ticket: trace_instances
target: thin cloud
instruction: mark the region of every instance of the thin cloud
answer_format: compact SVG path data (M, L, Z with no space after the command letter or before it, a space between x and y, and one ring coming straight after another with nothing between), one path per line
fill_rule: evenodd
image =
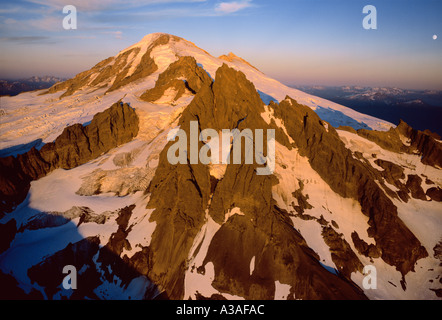
M20 44L40 43L48 43L55 42L50 37L44 36L14 36L12 37L2 37L1 36L0 41L17 43Z
M231 14L250 7L253 6L252 1L250 0L243 0L243 1L223 2L217 5L215 10L220 13L227 14Z
M108 31L104 32L100 32L103 34L109 34L114 36L116 40L117 39L123 39L123 32L121 31Z
M4 8L0 8L0 14L5 14L5 13L9 14L14 13L20 13L22 9L21 7L15 6L14 7Z
M116 0L70 0L69 3L65 0L27 0L29 2L42 5L59 9L59 8L63 8L66 4L74 5L78 10L83 11L104 11L109 10L120 9L124 6L124 9L133 8L137 8L150 5L159 4L182 3L196 3L205 2L208 0L128 0L123 2Z
M62 18L61 18L54 16L46 16L40 19L35 19L29 20L23 23L36 30L42 30L51 32L52 31L59 31L63 30L62 27Z
M16 20L11 18L6 18L8 19L4 20L4 23L7 24L15 24L19 21Z

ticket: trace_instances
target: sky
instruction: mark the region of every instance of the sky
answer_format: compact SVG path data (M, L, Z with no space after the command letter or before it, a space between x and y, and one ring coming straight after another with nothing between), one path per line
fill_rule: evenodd
M51 75L70 78L139 41L148 33L165 32L185 38L215 56L232 52L248 61L266 74L288 85L320 85L339 86L343 85L382 86L416 89L442 90L442 1L438 0L197 0L20 0L10 1L0 0L0 79L15 79L33 76ZM363 8L367 5L373 5L377 12L377 30L367 30L363 28L364 13ZM62 11L65 5L74 5L77 11L77 30L64 30L62 20L69 14Z

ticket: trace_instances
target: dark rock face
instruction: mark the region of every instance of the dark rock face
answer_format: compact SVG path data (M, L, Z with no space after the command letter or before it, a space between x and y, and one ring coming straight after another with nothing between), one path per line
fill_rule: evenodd
M416 175L409 175L407 181L406 186L411 192L411 194L413 198L426 201L427 200L426 195L424 191L421 186L422 182L422 178Z
M150 187L151 199L148 207L156 209L151 216L151 220L156 222L157 226L153 234L148 252L149 277L172 299L182 299L184 292L184 276L187 258L195 237L204 223L206 206L209 200L210 182L208 169L201 165L180 165L174 166L170 165L167 159L167 152L163 151L160 157L160 163Z
M400 199L401 199L406 203L409 199L409 189L405 184L400 181L401 179L405 179L404 169L400 166L393 163L385 160L378 159L374 162L378 165L385 170L381 173L382 177L389 183L400 189L397 193ZM387 191L387 187L383 188Z
M11 241L14 239L17 231L16 221L13 218L6 223L4 224L0 224L0 254L7 250L10 246Z
M17 231L17 233L23 232L26 230L37 230L47 228L55 228L66 224L70 222L76 218L80 218L77 227L84 223L88 223L105 224L107 217L104 215L98 215L93 212L90 208L86 207L74 207L64 212L48 212L50 213L42 212L37 214L30 219L23 223Z
M339 130L341 130L349 132L355 134L357 134L357 132L353 127L347 126L340 126L336 129Z
M4 201L0 205L1 213L9 212L26 198L31 181L38 179L58 168L71 169L83 164L122 144L127 143L137 136L139 128L139 119L134 110L126 104L116 103L106 111L96 114L88 127L77 124L65 128L61 135L52 143L48 143L39 150L34 148L24 154L15 157L0 158L0 195Z
M241 295L249 299L275 299L275 280L292 286L290 298L303 299L364 299L364 294L348 282L325 270L319 263L316 254L308 247L300 234L295 231L288 216L275 208L259 221L252 221L246 216L234 216L225 224L221 228L212 241L205 262L212 262L215 267L215 280L212 285L221 292L227 292ZM250 260L255 256L255 267L250 275Z
M109 282L112 282L114 275L118 275L122 281L123 285L127 285L137 274L130 266L120 259L115 259L120 256L124 249L131 250L130 244L126 238L131 229L128 226L129 220L135 207L134 205L121 209L116 220L118 227L117 231L112 234L108 242L101 251L97 261L109 267L104 269L104 275ZM113 272L113 273L108 272L110 266Z
M398 180L403 179L405 178L404 169L400 166L393 163L385 160L378 159L374 162L378 165L383 168L385 173L384 176L386 178L387 182L396 186L399 187Z
M242 130L247 128L252 130L259 129L266 129L269 127L259 115L264 111L264 104L252 83L248 81L244 74L236 71L225 64L218 69L213 86L204 86L194 99L180 120L180 124L189 126L189 121L198 121L202 130L209 128L214 129L218 131L224 129L237 129Z
M436 141L434 137L427 133L414 129L404 122L402 120L396 129L400 133L407 137L411 142L411 148L416 149L422 157L422 163L433 166L437 166L442 169L442 143Z
M390 130L386 132L382 131L378 131L362 129L358 130L357 133L360 136L374 142L383 148L397 153L404 152L409 152L409 147L405 146L400 138L399 133L395 128L391 128Z
M433 201L442 202L442 189L434 187L427 190L426 195L430 197Z
M330 224L323 216L319 219L303 213L313 208L309 203L309 196L303 194L303 182L299 180L300 190L291 190L298 203L294 208L298 218L316 220L322 227L322 236L330 250L332 259L337 267L336 274L329 272L293 225L292 215L278 207L272 195L272 188L279 182L275 175L261 176L256 175L258 165L230 164L221 179L211 176L209 167L201 164L170 164L166 154L174 142L169 142L161 153L157 170L146 193L150 193L149 209L155 209L149 220L157 224L149 245L129 258L121 256L124 250L133 249L127 238L132 228L129 224L135 205L118 210L117 229L101 249L99 237L91 237L66 247L28 270L29 278L43 288L48 297L53 297L58 291L63 278L60 269L68 264L86 268L79 281L87 284L73 294L73 298L97 298L93 290L105 280L111 282L116 275L126 288L132 279L141 275L153 282L144 295L147 300L161 295L171 299L184 299L185 272L189 269L189 254L197 235L209 217L221 226L210 244L202 265L190 266L203 274L208 264L213 263L215 276L212 286L221 293L210 298L223 299L223 292L249 299L275 299L276 280L291 287L288 299L366 299L364 293L351 280L351 272L362 271L363 265L345 238L335 230L340 228L333 220ZM361 205L363 214L369 217L369 236L374 238L376 245L368 244L355 232L350 236L358 253L373 259L381 258L405 275L414 269L416 261L427 256L427 252L414 235L398 217L397 209L385 192L396 194L384 186L382 179L400 189L399 197L407 202L409 191L414 198L426 199L419 176L409 176L406 185L399 181L405 179L403 168L385 160L375 160L384 172L373 169L360 153L358 161L341 141L336 131L322 121L314 111L288 97L280 103L271 102L269 106L275 117L283 121L293 144L272 119L269 125L263 120L264 104L253 84L243 74L225 65L218 69L214 83L193 58L185 57L172 64L159 78L154 88L143 95L146 101L157 101L169 87L177 90L176 101L187 90L195 94L193 101L184 111L179 121L180 128L190 136L190 121L199 121L198 134L209 127L218 131L225 129L275 129L277 142L290 149L297 147L301 156L307 157L312 167L339 196L356 199ZM19 156L0 159L0 193L7 202L0 205L4 213L23 200L29 189L30 181L40 178L57 168L71 169L98 157L118 145L129 142L138 134L138 116L128 105L118 103L96 116L89 126L76 125L66 128L54 142ZM409 151L402 143L397 129L383 134L360 129L359 134L392 150ZM150 56L151 47L142 59L142 68L127 78L127 70L121 71L110 91L156 71L156 66ZM24 228L32 230L44 227L58 226L71 220L48 216L29 222ZM16 232L15 221L0 226L0 252L7 249ZM89 222L104 223L106 218L98 217L86 208L73 208L75 217L81 217L79 224ZM441 200L440 188L431 188L426 194L437 202ZM155 45L169 43L169 36L159 37ZM113 72L112 68L104 70L97 84ZM124 65L129 53L122 55L115 68ZM239 208L242 215L225 216L234 208ZM10 282L8 277L0 273L0 279ZM74 84L65 94L77 90ZM204 145L199 141L198 150ZM207 298L197 294L198 299ZM429 152L428 159L434 159Z
M101 283L100 279L100 275L96 269L93 260L94 255L98 252L100 241L98 237L88 237L74 244L70 244L64 249L54 254L35 266L31 267L28 271L28 275L32 283L36 282L39 285L44 288L47 296L50 300L59 291L62 283L65 276L62 272L64 266L71 265L80 270L83 266L87 266L86 271L78 276L77 282L82 284L74 291L72 299L78 299L87 297L93 299L98 299L93 290Z
M196 236L206 220L206 211L214 221L222 225L210 244L207 255L202 266L194 267L203 271L207 263L213 262L215 270L214 287L222 292L243 296L250 299L274 299L275 280L292 286L292 297L310 299L365 299L363 293L355 286L344 279L330 273L319 264L317 255L309 248L300 234L294 229L288 213L277 208L272 198L272 187L278 180L273 176L256 176L257 165L228 165L224 177L215 184L206 165L170 165L167 160L167 152L170 142L160 155L159 167L149 189L151 199L148 207L155 209L150 219L157 224L149 249L149 277L172 299L182 299L184 292L184 274L190 249ZM215 82L211 85L204 85L184 112L178 124L189 135L189 121L198 121L201 129L212 128L216 130L227 129L264 129L272 128L260 117L265 108L254 86L242 73L223 65L216 73ZM237 206L245 216L233 216L225 223L225 214ZM276 130L276 139L282 143L288 143L281 130ZM256 259L255 270L250 274L250 261L254 255Z
M438 136L428 131L423 132L414 129L404 122L402 120L396 128L392 128L387 132L363 130L358 130L358 135L376 143L384 149L395 152L403 152L413 154L417 153L422 156L422 163L430 166L442 168L442 143L435 140ZM400 134L408 140L410 145L405 146L400 137Z
M128 66L123 70L118 75L108 92L116 90L131 82L141 79L148 76L152 74L158 70L158 66L156 65L154 60L151 56L151 52L155 47L169 43L170 39L173 37L178 40L178 38L173 36L168 35L161 35L157 40L153 41L144 54L142 58L140 63L133 74L129 76L127 76L130 66Z
M201 164L194 165L190 164L173 166L167 161L167 151L173 143L169 143L161 154L158 168L150 186L151 199L148 207L156 209L150 218L158 224L152 236L150 251L150 260L153 266L148 276L162 288L166 291L168 296L173 299L179 299L183 297L184 276L187 258L195 237L205 222L206 212L210 197L212 185L208 167ZM200 131L206 128L221 129L236 128L240 120L246 117L251 107L255 108L263 105L254 87L243 75L224 65L218 70L214 84L209 83L204 85L184 112L179 123L182 130L186 131L189 137L190 129L190 121L199 121ZM220 209L220 215L214 214L215 219L224 221L224 212ZM259 115L250 115L259 120ZM200 141L199 148L203 147ZM164 194L168 195L167 199Z
M0 300L43 300L43 295L32 287L31 292L27 293L22 289L18 286L18 282L12 275L3 273L0 269L0 281L1 285L0 296Z
M374 181L379 174L370 167L353 158L350 151L345 148L334 128L325 129L319 117L307 106L299 105L294 99L286 99L278 105L273 103L272 107L275 111L275 115L284 121L289 134L295 141L301 155L307 156L312 167L329 185L334 191L344 197L348 197L358 200L361 205L363 213L369 217L369 235L376 240L376 245L382 252L382 259L387 263L394 266L404 275L413 270L415 262L419 259L429 255L419 241L398 217L397 209L381 188Z
M105 281L116 284L115 277L122 281L118 284L125 290L133 279L146 275L149 267L147 260L149 249L145 248L129 259L126 255L121 259L123 249L131 250L130 245L126 238L131 229L129 223L135 204L118 210L114 213L118 216L116 220L118 227L117 231L112 234L105 245L101 246L99 236L86 238L74 243L70 243L63 249L47 257L41 262L28 269L28 275L32 283L36 283L43 288L47 299L55 299L54 295L64 288L60 287L65 276L62 272L63 268L68 265L74 266L77 271L77 287L72 293L71 299L98 299L96 289ZM157 296L158 292L154 284L150 284L145 290L146 299L151 299ZM10 288L17 291L16 284ZM104 296L106 293L101 292Z
M424 164L442 168L442 143L436 141L437 136L432 133L427 131L423 132L412 128L405 122L401 121L399 125L395 128L391 128L388 132L372 131L362 129L357 131L357 134L369 140L374 142L383 148L390 151L397 152L402 152L411 154L415 154L416 152L422 156L422 163ZM400 134L408 140L410 145L404 145L400 137Z
M434 256L435 258L440 260L442 266L442 240L433 248L434 254Z
M298 181L300 188L291 194L296 198L298 202L298 206L292 205L295 210L298 214L302 216L305 211L313 208L308 202L309 196L307 195L305 196L302 192L304 188L304 185L302 181L298 180Z
M71 95L77 90L86 84L90 79L93 73L98 72L111 73L104 67L108 64L113 61L114 57L109 57L96 65L91 69L80 73L73 78L66 81L62 82L56 84L50 88L42 94L50 94L65 90L65 91L61 97L63 97ZM104 78L103 76L99 76L100 78Z
M60 136L56 139L54 143L45 145L40 151L42 158L53 166L65 169L71 169L94 159L115 147L131 141L138 133L138 127L139 121L134 109L127 104L117 103L105 111L95 115L92 121L89 125L84 127L78 124L66 128Z
M160 75L154 88L144 93L140 98L146 101L154 102L162 97L167 89L174 88L177 92L174 101L178 100L187 90L195 94L199 92L203 86L211 85L212 80L205 71L205 70L198 66L196 60L192 57L187 56L185 57L180 57L179 60L171 64L165 72ZM183 77L185 80L178 79Z
M351 281L351 273L358 271L362 273L363 269L363 265L351 248L347 241L343 239L342 235L338 233L331 227L323 227L322 231L322 235L324 239L326 244L330 247L331 257L339 272L346 278Z
M71 95L87 85L92 86L106 86L111 84L107 92L112 92L130 83L151 75L159 69L151 55L152 50L158 46L168 44L171 39L179 42L180 38L166 34L159 36L156 40L152 42L143 55L139 64L131 75L128 75L131 65L127 63L130 56L139 54L140 48L134 48L123 53L115 58L111 57L102 61L89 70L80 73L73 78L63 82L56 84L42 94L54 93L65 90L60 99ZM115 80L111 83L114 76Z
M382 255L380 251L375 245L371 244L370 245L360 238L357 232L353 232L351 236L356 249L359 253L365 256L373 259L374 258L378 258Z

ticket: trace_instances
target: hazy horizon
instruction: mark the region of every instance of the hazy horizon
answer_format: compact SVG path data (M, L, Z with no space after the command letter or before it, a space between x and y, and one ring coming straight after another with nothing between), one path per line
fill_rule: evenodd
M344 84L332 84L310 83L301 83L303 82L295 83L287 83L281 82L286 86L294 88L307 87L318 87L331 88L354 87L369 88L373 89L378 88L386 88L406 90L415 91L436 91L440 92L442 89L421 89L392 86L367 85L351 84L350 83ZM0 77L0 80L13 81L18 81L25 80L29 79L33 77L40 77L38 78L46 77L50 77L59 78L63 80L68 80L74 77L76 74L70 77L57 76L48 74L42 74L40 75L31 75L22 77L8 78Z
M113 0L70 0L19 0L12 2L1 0L0 19L0 79L14 79L48 75L65 78L70 78L139 41L147 34L155 32L165 32L185 38L215 56L232 52L248 61L266 74L287 85L359 86L376 87L394 87L417 90L442 90L442 23L441 16L442 2L435 0L403 0L374 1L346 0L316 1L298 0L292 1L232 0L151 0L118 2ZM378 30L366 30L362 27L363 7L369 4L377 7ZM62 12L63 6L69 4L76 5L78 30L64 30L61 23L66 15Z

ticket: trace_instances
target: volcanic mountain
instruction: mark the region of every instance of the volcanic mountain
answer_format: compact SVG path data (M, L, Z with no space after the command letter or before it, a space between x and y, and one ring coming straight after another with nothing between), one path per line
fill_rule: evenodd
M71 299L304 299L440 299L442 287L442 142L430 133L415 130L403 122L395 125L283 85L232 53L216 58L183 38L161 33L147 35L138 43L99 63L94 67L48 89L2 98L0 133L0 274L2 298ZM190 122L198 122L198 135L205 130L275 130L275 170L269 175L256 175L259 164L238 163L222 164L169 163L168 154L178 129L191 136ZM70 265L77 269L77 289L65 289L63 268ZM367 265L376 272L375 286L365 286ZM209 142L198 141L199 149Z

